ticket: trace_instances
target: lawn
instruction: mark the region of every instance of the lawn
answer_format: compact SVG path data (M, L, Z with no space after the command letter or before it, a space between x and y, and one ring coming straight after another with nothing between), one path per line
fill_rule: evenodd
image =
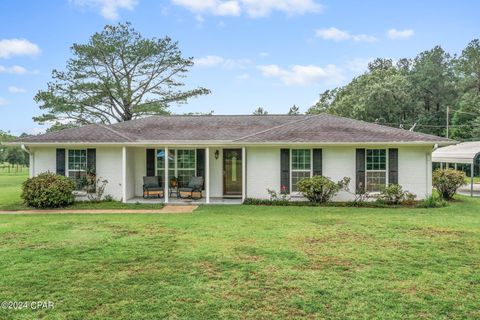
M21 190L21 185L28 177L28 169L16 174L12 173L0 173L0 210L13 210L32 209L24 205L22 199L20 198ZM127 204L116 201L112 201L110 202L100 202L96 203L86 202L77 202L67 207L66 209L160 209L164 204Z
M437 209L402 209L232 206L202 206L194 214L160 215L30 215L0 216L0 301L17 301L46 300L55 302L54 310L0 310L0 319L28 319L37 318L60 319L209 319L216 318L239 319L310 318L443 319L480 319L480 219L479 200L462 197L449 207Z

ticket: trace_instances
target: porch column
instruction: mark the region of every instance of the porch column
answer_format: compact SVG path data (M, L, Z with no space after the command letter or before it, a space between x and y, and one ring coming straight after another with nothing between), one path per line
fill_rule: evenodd
M169 170L169 157L168 159L169 152L168 147L165 147L164 151L165 153L165 163L164 168L165 166L164 179L164 202L167 203L169 202L169 178L168 174Z
M127 168L126 161L127 156L126 153L126 146L122 147L122 202L125 203L126 203L127 199L126 198L127 191L126 193L126 166Z
M209 166L210 168L209 159L210 159L209 154L209 147L206 147L205 150L205 189L206 203L209 204L210 202L210 191L209 172Z
M35 170L34 169L34 154L32 151L29 155L29 178L32 178L34 175Z
M242 202L245 200L246 196L246 148L244 147L242 147Z
M473 196L474 180L474 162L472 162L471 167L471 173L470 177L471 179L470 194L472 198Z

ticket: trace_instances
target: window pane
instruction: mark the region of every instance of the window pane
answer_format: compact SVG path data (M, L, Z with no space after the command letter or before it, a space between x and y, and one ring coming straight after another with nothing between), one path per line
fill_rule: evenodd
M384 149L369 149L367 150L366 163L366 169L369 170L386 170L386 150Z
M195 176L195 170L180 170L180 169L176 172L178 172L178 183L179 187L186 187L188 184L191 178L191 177Z
M175 169L175 150L173 149L169 149L168 153L169 169Z
M366 188L368 192L380 192L386 185L386 172L367 172L366 175Z
M310 170L311 157L311 153L310 149L292 149L291 156L292 154L292 170Z
M297 192L298 190L297 185L298 181L299 181L304 178L309 178L310 176L310 172L308 171L292 171L292 190L293 192Z
M177 153L178 158L177 161L177 168L180 169L195 169L195 150L178 150Z
M83 190L86 185L86 180L87 158L87 151L84 149L73 150L68 150L68 174L69 178L73 180L75 184L75 190Z
M163 149L158 149L157 152L156 156L157 162L157 170L166 168L165 167L165 150Z

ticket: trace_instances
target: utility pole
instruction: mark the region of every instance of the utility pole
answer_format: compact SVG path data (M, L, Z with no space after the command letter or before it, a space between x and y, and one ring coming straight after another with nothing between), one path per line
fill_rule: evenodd
M446 137L448 140L449 136L449 106L447 106L446 121Z

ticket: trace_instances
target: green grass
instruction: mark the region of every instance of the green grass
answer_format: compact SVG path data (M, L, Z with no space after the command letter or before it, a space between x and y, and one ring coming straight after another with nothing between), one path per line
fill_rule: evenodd
M21 189L21 185L28 177L28 168L26 172L14 174L0 174L0 210L15 210L32 209L24 205L22 200L20 197ZM163 204L135 204L137 203L127 204L116 201L109 202L99 202L95 203L89 202L77 202L65 208L66 209L159 209L163 207Z
M471 181L471 178L470 177L466 177L465 179L465 183L469 185L470 185ZM479 182L480 184L480 177L474 177L474 183L478 184Z
M28 169L27 172L23 172L23 174L0 174L0 210L9 210L21 207L23 207L22 200L20 197L21 190L21 186L22 182L28 178Z
M480 283L480 200L462 197L449 207L437 209L400 209L231 206L203 206L193 214L163 215L32 215L0 216L0 300L50 300L56 303L54 310L0 310L0 319L28 319L37 318L60 319L209 319L216 318L239 319L311 318L410 319L479 319Z
M193 214L161 215L0 215L0 301L53 301L56 308L49 310L0 310L0 319L210 319L215 318L238 319L324 318L331 319L480 319L480 272L480 199L460 197L448 207L436 209L236 206L202 206ZM19 185L26 177L0 176L0 208L21 207ZM122 205L118 203L102 203L101 205Z

